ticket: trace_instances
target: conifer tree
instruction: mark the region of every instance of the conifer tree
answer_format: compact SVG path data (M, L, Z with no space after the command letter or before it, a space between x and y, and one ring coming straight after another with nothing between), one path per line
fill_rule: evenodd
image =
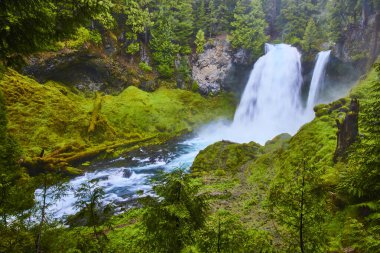
M195 18L196 16L195 24L195 28L197 31L201 29L205 29L206 26L207 28L207 22L206 11L205 0L200 0L199 4L195 10Z
M265 34L265 30L267 26L261 4L260 0L254 0L247 6L242 1L238 1L235 9L234 14L235 21L231 24L234 29L232 32L232 46L235 48L241 47L248 50L252 53L255 58L259 57L263 51L263 47L264 43L269 39Z
M196 53L199 54L204 52L204 46L206 42L205 37L205 35L203 31L201 30L200 29L197 33L195 42L196 48Z
M127 48L127 52L131 54L135 54L140 50L139 39L139 35L143 34L150 27L152 23L150 19L150 15L148 9L142 7L137 0L127 0L126 2L125 13L127 17L126 24L128 29L126 33L126 38L129 44Z
M164 6L161 6L157 13L155 24L151 30L151 36L150 47L153 53L152 54L154 62L156 63L157 69L161 76L168 78L172 77L174 72L174 63L176 56L180 49L179 45L174 43L174 20L168 11Z
M112 5L111 0L101 0L73 1L66 0L62 1L44 0L29 1L25 0L16 1L10 0L0 1L0 59L6 60L9 65L20 59L19 55L32 53L39 50L42 50L48 46L60 40L66 39L70 36L74 34L79 27L88 24L93 19L97 18L99 14L109 11Z
M313 18L310 18L305 31L303 38L302 45L303 49L307 52L318 51L318 47L320 39L320 34L319 34L315 23Z
M292 44L300 44L302 40L309 18L317 13L317 5L312 3L314 2L310 0L286 0L282 9L281 14L281 21L283 24L283 35L285 42Z
M216 30L218 22L217 11L214 0L210 0L208 4L209 12L209 16L208 29L209 37L211 37L216 34Z
M350 24L355 24L357 21L359 13L360 13L360 9L358 9L357 0L338 0L334 1L329 1L327 5L327 9L328 15L327 13L328 35L329 39L333 42L341 42L343 38L344 33Z
M191 50L190 49L190 45L193 34L193 28L194 24L192 4L192 0L182 0L177 2L173 9L174 15L174 29L173 31L175 35L175 42L181 46L181 52L185 54L190 54Z
M177 169L172 172L167 174L163 174L159 177L158 184L153 188L158 197L147 197L142 201L146 208L142 221L146 229L146 235L150 240L150 252L180 252L185 246L193 243L192 239L195 232L203 227L205 222L206 214L208 207L205 200L205 196L199 193L199 185L192 181L188 175L181 169Z
M307 164L308 159L304 153L303 158L297 164L284 164L277 175L272 181L270 191L270 211L273 217L279 224L283 239L287 242L288 251L295 252L326 252L326 238L324 221L327 216L324 193L320 191L318 183L323 172L320 168L314 167Z

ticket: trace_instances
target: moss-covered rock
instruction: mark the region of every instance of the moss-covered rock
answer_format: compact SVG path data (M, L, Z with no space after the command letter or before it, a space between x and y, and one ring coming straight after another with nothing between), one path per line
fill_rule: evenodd
M235 173L239 167L248 161L256 158L260 153L260 145L256 143L252 142L245 144L239 144L227 141L221 141L209 146L198 154L190 170L194 173L213 171L217 171L220 175L220 170L224 171L227 173Z

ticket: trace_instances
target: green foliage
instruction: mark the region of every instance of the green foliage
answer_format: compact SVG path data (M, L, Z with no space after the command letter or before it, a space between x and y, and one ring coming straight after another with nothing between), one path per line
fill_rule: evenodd
M198 4L195 9L195 29L199 31L199 30L204 29L207 25L206 8L205 4L205 0L200 0L198 3Z
M264 230L246 229L238 216L222 209L209 217L206 227L198 233L197 242L198 246L202 252L271 252L271 239L268 233Z
M303 49L307 52L317 52L319 49L319 42L320 32L319 34L315 23L313 18L310 18L305 31L303 38L302 45Z
M235 48L241 47L250 51L253 55L253 57L257 58L262 55L263 47L264 43L267 42L268 38L265 34L265 30L267 27L267 25L261 3L261 1L257 0L253 0L248 5L244 5L243 1L238 1L234 13L234 17L235 21L231 23L231 24L234 29L232 32L232 46Z
M90 226L94 227L94 233L96 233L96 227L103 224L109 220L112 214L112 206L109 205L105 206L102 202L105 195L103 188L99 187L96 181L91 181L89 182L82 183L80 187L76 190L75 195L76 200L74 206L79 212L75 218L80 218L83 225Z
M204 45L206 44L205 35L203 31L204 30L199 30L197 33L196 38L194 44L195 42L196 48L196 53L199 54L203 53L204 51Z
M151 27L153 23L151 20L151 15L148 9L145 5L143 1L127 0L125 3L124 13L127 17L126 23L127 28L126 37L128 44L127 49L127 53L132 54L132 55L140 51L139 42L139 36L143 34L148 32L146 31Z
M191 179L182 169L177 169L168 174L164 174L159 177L159 182L154 186L154 190L158 197L148 197L144 199L143 203L146 208L142 221L146 229L146 235L149 240L149 246L150 250L156 252L179 252L186 247L184 246L193 244L193 234L204 226L205 222L207 208L206 197L198 192L199 184Z
M237 171L235 170L248 161L254 159L261 153L259 152L260 146L253 142L246 144L239 144L226 141L222 141L216 143L209 146L198 154L197 157L192 166L192 173L199 173L213 170L218 169L226 171L228 173L233 173Z
M140 47L139 43L132 43L128 45L126 52L129 54L133 55L140 51Z
M343 38L345 32L349 25L357 22L358 17L360 14L360 10L358 7L358 2L360 1L354 0L339 0L335 1L328 1L327 7L328 13L327 17L328 31L327 35L332 42L340 42Z
M81 47L86 43L91 42L95 44L99 44L103 41L102 40L101 36L98 31L94 30L90 30L83 27L80 27L76 32L70 39L63 42L57 42L55 48L53 46L53 49L61 49L67 47L67 48L76 49Z
M191 84L193 80L192 81L191 71L191 67L188 58L184 56L179 59L179 63L177 60L176 76L177 82L177 86L179 87L186 88L190 90L191 90Z
M209 37L210 37L213 35L215 35L218 23L217 9L215 5L215 1L213 0L209 0L208 5L209 9L209 13L208 17L209 17L208 25ZM203 29L202 27L201 29Z
M169 78L173 76L174 70L174 63L176 56L180 49L179 45L174 43L175 38L174 31L174 21L172 16L163 7L158 11L156 20L154 25L151 31L152 38L150 42L150 47L153 52L152 55L157 67L158 72L165 78Z
M356 212L357 219L362 219L362 222L355 219L349 220L349 224L348 239L342 244L350 245L361 252L371 252L378 248L379 244L380 230L380 200L379 196L380 186L380 161L379 157L380 147L380 140L379 136L380 132L380 118L378 112L380 109L380 105L379 101L380 97L380 64L376 63L374 67L366 79L361 82L351 93L351 96L359 98L360 106L359 130L362 136L359 142L355 143L348 152L349 152L348 164L340 171L337 189L342 199L344 199L349 208Z
M111 4L109 0L97 1L99 0L81 1L62 1L40 0L31 2L29 1L12 1L9 0L0 2L0 37L2 38L0 42L0 59L6 59L11 64L14 58L20 54L28 54L42 49L57 42L65 39L74 33L80 26L88 24L91 19L95 18L101 13L109 11Z
M377 112L380 108L379 98L380 98L380 87L379 83L380 77L380 64L376 63L368 78L354 91L353 96L357 96L358 93L360 104L360 122L359 120L360 131L363 137L354 147L351 152L348 169L342 173L342 180L339 187L350 196L354 198L354 203L357 201L362 202L360 201L378 200L378 192L380 189L379 178L380 180L380 160L378 155L380 151L380 137L379 139L380 129L379 124L380 118ZM365 95L366 94L371 94L371 96ZM363 95L359 94L363 91Z
M150 67L148 63L144 62L140 62L139 64L139 68L145 72L152 72L152 68L151 65Z
M316 14L318 10L317 9L316 1L306 0L286 0L281 10L281 22L283 22L283 34L285 42L292 44L300 44L305 32L308 21L311 16Z
M320 252L326 252L326 236L324 224L326 217L326 213L324 199L325 197L320 187L319 182L322 172L315 167L309 167L304 159L298 167L292 169L281 167L284 171L277 174L271 185L270 194L271 206L272 214L279 224L283 239L287 244L291 251ZM302 239L299 238L302 234Z
M60 200L64 196L65 196L68 189L68 186L63 183L62 178L58 175L50 173L45 172L40 175L36 179L37 187L41 187L41 189L37 190L36 197L36 203L34 209L33 217L37 220L36 229L36 236L35 242L36 252L42 252L48 249L43 249L43 245L42 241L46 238L44 238L52 223L49 211L49 207L54 206L54 202Z
M193 16L192 11L192 4L193 0L182 0L177 2L172 10L174 14L174 27L173 31L174 31L175 42L179 44L179 45L183 47L187 47L191 42L193 36L194 24ZM186 52L186 49L183 49L182 52Z

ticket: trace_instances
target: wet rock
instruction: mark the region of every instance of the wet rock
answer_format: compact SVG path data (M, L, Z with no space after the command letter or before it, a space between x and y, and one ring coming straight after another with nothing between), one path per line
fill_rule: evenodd
M367 24L353 25L349 26L342 39L337 43L333 47L333 54L340 60L344 62L356 62L363 67L367 65L368 61L373 60L370 58L375 57L380 50L380 43L377 42L377 38L376 34L378 34L379 30L377 23L379 22L377 19L376 14L374 14L370 16L369 15Z
M123 177L126 178L130 178L132 175L132 170L130 169L124 169L123 173Z
M221 90L221 86L228 73L232 66L232 53L230 45L227 41L223 40L219 40L215 39L213 42L209 42L205 47L205 51L199 55L192 68L192 76L194 80L198 83L201 93L206 94L216 94Z
M104 181L109 179L109 177L107 174L106 176L102 176L94 179L92 180L97 182L100 181Z

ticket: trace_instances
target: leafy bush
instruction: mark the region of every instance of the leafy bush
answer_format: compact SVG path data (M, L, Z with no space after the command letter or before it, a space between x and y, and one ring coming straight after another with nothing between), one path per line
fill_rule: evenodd
M150 67L148 63L144 62L140 62L139 64L139 68L145 72L152 72L152 68L151 65Z

